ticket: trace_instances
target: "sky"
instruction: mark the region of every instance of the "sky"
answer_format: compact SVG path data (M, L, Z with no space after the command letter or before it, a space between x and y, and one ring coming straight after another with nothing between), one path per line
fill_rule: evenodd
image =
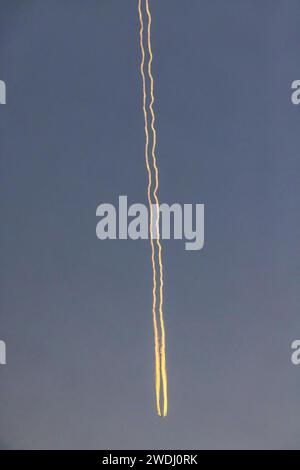
M165 420L157 417L155 411L150 249L148 241L116 240L99 241L96 236L96 207L102 203L117 203L119 195L127 195L129 203L147 203L147 175L145 166L137 0L0 0L0 78L7 83L7 104L0 107L0 338L7 343L7 364L0 367L0 449L300 449L300 368L291 364L291 342L300 338L299 174L300 108L291 104L291 82L300 78L300 2L296 0L151 0L157 131L161 202L205 204L205 245L202 251L185 251L183 240L164 241L165 303L169 389L169 415Z

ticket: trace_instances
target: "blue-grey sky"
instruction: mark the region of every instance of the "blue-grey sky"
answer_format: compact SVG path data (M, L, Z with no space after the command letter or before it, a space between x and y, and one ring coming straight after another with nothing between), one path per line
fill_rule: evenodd
M169 417L163 421L155 415L150 250L147 241L101 241L96 238L96 207L103 202L116 203L120 194L128 194L129 203L146 202L147 177L144 160L144 135L139 68L139 29L136 0L0 0L0 78L7 83L7 105L0 107L0 256L0 336L7 344L7 366L0 366L0 447L15 449L75 448L146 449L226 449L277 448L299 449L300 425L300 369L291 364L291 342L300 337L300 297L299 138L300 108L291 104L290 82L300 78L300 2L296 0L151 0L158 148L161 202L205 203L205 249L197 252L186 252L182 241L164 242L165 283L165 305L169 383Z

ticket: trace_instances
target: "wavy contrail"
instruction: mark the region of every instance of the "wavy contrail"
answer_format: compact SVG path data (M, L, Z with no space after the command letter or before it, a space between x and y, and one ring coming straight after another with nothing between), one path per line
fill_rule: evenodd
M148 115L146 107L147 98L146 91L146 83L144 71L145 53L143 43L143 32L144 28L143 23L143 19L141 7L141 0L139 0L138 9L139 7L140 31L140 44L142 56L141 66L140 68L143 86L143 105L144 121L146 142L145 143L145 158L148 177L148 191L147 189L148 202L150 210L150 231L151 253L153 283L152 296L152 308L154 332L155 352L155 371L156 393L156 402L158 415L161 416L160 401L160 360L159 341L157 324L156 313L156 287L157 289L156 276L155 249L153 239L153 226L152 228L153 213L151 196L152 176L151 168L150 168L148 151L149 143L148 120Z
M150 85L150 101L149 108L151 116L152 144L152 148L151 152L152 158L152 164L155 176L155 184L152 195L155 202L156 230L156 243L158 255L159 275L159 312L160 334L158 333L156 312L157 306L156 294L157 284L155 248L153 240L153 213L151 193L152 187L152 173L148 155L149 141L147 103L146 82L144 70L145 58L145 53L143 43L143 30L144 32L142 7L141 0L138 4L140 23L140 45L142 54L141 71L143 86L143 108L145 124L145 133L146 137L145 154L146 164L148 175L148 201L150 208L150 233L152 257L153 283L153 299L152 306L154 330L155 348L156 393L157 410L160 417L161 416L160 395L160 380L162 380L163 410L163 416L167 416L168 405L166 359L165 347L166 349L166 339L163 309L163 295L164 291L162 251L162 247L160 242L159 221L159 202L157 193L159 186L159 175L156 156L156 145L157 141L155 123L155 115L153 107L154 101L154 81L152 71L152 67L153 55L151 43L151 28L152 20L149 5L149 0L145 0L148 21L147 36L147 44L149 57L148 64L148 73Z

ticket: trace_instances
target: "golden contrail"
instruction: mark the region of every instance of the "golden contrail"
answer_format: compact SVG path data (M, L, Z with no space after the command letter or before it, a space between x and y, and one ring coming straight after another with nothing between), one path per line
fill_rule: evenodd
M152 177L148 153L149 141L148 122L148 118L146 106L146 83L144 71L145 55L143 44L143 32L144 28L143 23L143 19L141 7L141 0L139 0L139 6L138 4L140 24L140 44L142 56L141 66L140 68L143 86L143 105L144 121L146 141L145 144L145 158L148 176L148 191L147 189L148 202L150 210L150 232L151 250L152 272L153 276L152 305L153 322L154 330L155 354L155 371L156 393L156 403L158 416L161 416L160 401L160 360L159 341L156 314L156 276L155 253L155 249L153 239L153 228L152 223L153 217L153 213L151 195Z
M155 181L154 196L157 209L156 220L156 227L159 265L160 275L160 296L159 311L161 331L161 345L160 349L161 357L161 369L163 388L163 394L164 402L163 415L166 416L168 404L167 395L167 375L166 370L165 347L165 330L163 312L163 275L162 252L159 233L159 203L157 193L159 184L158 175L158 169L156 161L156 156L155 152L156 148L156 140L155 117L153 109L154 99L154 81L152 73L152 66L153 56L151 44L151 26L152 20L148 0L146 0L146 7L148 18L148 47L149 53L148 72L150 80L150 85L151 101L149 106L151 115L151 127L153 135L152 152L152 159L155 172Z
M142 53L141 72L143 84L143 107L145 123L146 145L145 149L146 163L148 174L148 201L150 205L150 232L152 256L153 282L153 317L154 327L156 368L156 397L158 414L161 415L160 406L160 378L162 379L163 405L163 416L167 415L168 406L167 383L166 358L165 349L166 345L163 309L163 273L162 250L160 241L159 224L159 202L157 193L159 185L159 176L156 155L156 143L155 114L153 109L154 99L154 81L152 73L152 67L153 55L151 43L151 26L152 20L149 5L149 0L145 0L148 20L147 37L147 44L149 56L148 67L148 73L150 84L150 94L151 98L149 108L151 116L152 146L151 154L155 177L155 184L153 194L156 209L155 213L156 217L156 242L158 253L159 277L159 307L160 339L158 333L156 315L156 273L155 250L153 242L152 220L153 216L153 212L151 202L151 196L152 174L149 162L148 149L149 143L148 120L148 116L146 108L147 97L146 90L146 83L144 71L145 55L143 44L143 18L141 4L141 0L139 0L140 36L140 44Z

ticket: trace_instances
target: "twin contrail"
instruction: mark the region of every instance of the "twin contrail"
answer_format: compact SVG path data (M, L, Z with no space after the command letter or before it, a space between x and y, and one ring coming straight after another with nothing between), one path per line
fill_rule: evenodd
M151 251L152 273L152 308L154 335L155 351L155 377L156 405L158 416L166 416L168 407L166 359L165 349L166 347L165 330L163 310L163 291L164 293L163 274L162 247L160 242L159 223L159 202L158 198L159 176L156 155L156 140L155 115L153 107L154 101L154 81L152 71L152 67L153 55L151 43L151 26L152 20L149 5L149 0L145 0L145 9L147 16L148 23L147 30L147 42L148 64L147 69L150 92L150 101L148 105L149 113L147 107L147 91L146 78L144 69L145 65L144 32L144 26L142 0L138 0L138 8L140 24L140 47L142 56L140 70L142 79L143 97L143 108L145 132L145 158L148 177L148 185L147 194L150 211L150 237ZM152 136L151 161L149 158L149 114L151 117L150 124ZM153 237L153 204L155 208L155 226L156 230L155 237ZM159 302L157 302L157 288L159 292ZM158 263L159 276L157 276L157 265Z

